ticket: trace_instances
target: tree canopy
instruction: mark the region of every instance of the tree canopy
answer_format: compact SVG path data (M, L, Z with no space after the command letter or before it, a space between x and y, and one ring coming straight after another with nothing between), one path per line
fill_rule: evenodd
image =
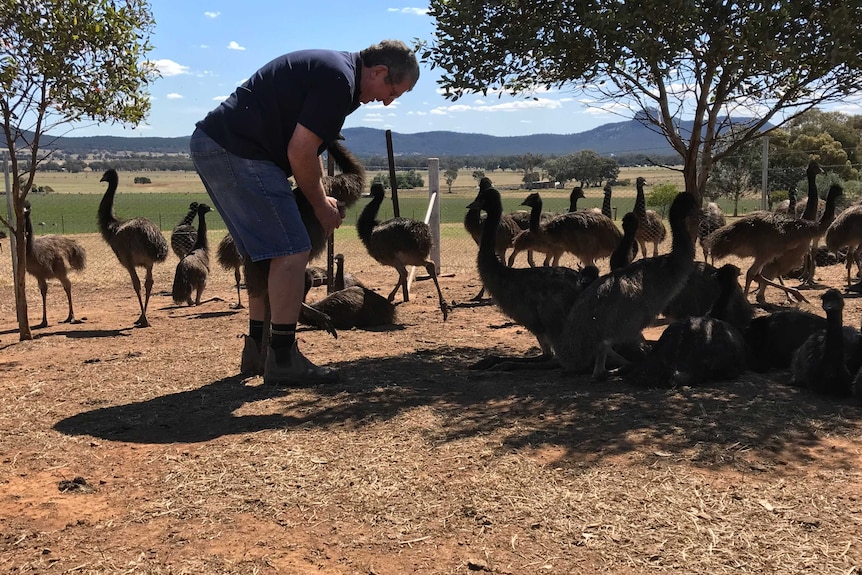
M530 96L540 89L574 88L594 97L596 106L611 104L624 115L637 118L662 133L681 157L687 190L702 198L713 162L819 104L835 101L859 90L859 76L862 69L862 35L857 34L862 4L840 0L777 0L771 3L686 0L623 2L616 0L479 1L473 0L430 0L429 14L437 21L432 40L418 40L416 47L421 59L442 71L440 83L446 97L454 101L468 93L502 92ZM684 131L679 128L680 120L693 120L693 130Z
M30 338L24 293L25 259L23 203L32 185L38 165L50 156L42 140L48 135L59 137L57 130L64 126L68 132L81 122L104 123L121 123L135 127L147 117L150 107L147 85L158 76L154 65L144 58L151 49L149 40L154 24L149 5L145 0L0 0L0 121L11 168L13 213L9 219L0 216L0 222L12 230L16 242L15 291L21 340Z

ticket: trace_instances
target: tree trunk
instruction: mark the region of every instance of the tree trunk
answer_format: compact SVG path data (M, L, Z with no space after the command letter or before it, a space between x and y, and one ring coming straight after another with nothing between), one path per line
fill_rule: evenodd
M24 220L16 217L17 223L15 232L16 246L14 257L16 258L17 264L14 276L14 289L16 305L16 311L19 328L19 341L33 340L29 324L27 303L25 290L26 284L26 245L24 235L24 226L20 223Z

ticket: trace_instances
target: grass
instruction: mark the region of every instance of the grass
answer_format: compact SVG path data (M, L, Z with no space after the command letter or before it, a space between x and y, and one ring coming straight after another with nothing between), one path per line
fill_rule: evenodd
M158 224L163 231L170 231L186 214L190 201L209 202L198 176L192 172L128 172L121 175L120 188L115 200L115 212L120 218L146 217ZM96 213L106 185L99 181L101 175L94 173L46 173L37 175L36 186L50 186L55 192L50 194L29 194L28 198L33 207L33 216L37 234L55 233L64 234L97 233ZM466 207L476 194L476 183L469 170L461 170L451 190L441 180L440 219L442 224L461 224ZM660 168L625 168L619 178L630 181L632 185L615 187L613 205L618 221L633 205L635 192L633 184L636 177L645 176L651 184L673 183L681 187L681 174ZM519 187L521 173L508 171L498 171L487 174L501 190L504 210L513 211L524 209L520 204L530 191ZM423 220L427 209L428 189L399 190L400 216ZM566 189L540 190L546 211L559 212L568 210L570 186ZM601 207L602 193L599 188L588 188L578 208ZM742 200L739 213L759 209L759 196ZM362 200L348 212L345 221L352 226L366 202ZM222 231L226 227L216 211L208 217L209 228ZM379 215L381 220L393 217L394 212L391 201L387 199L382 206ZM732 213L732 204L724 199L718 202L727 215ZM147 176L153 184L130 184L138 176ZM370 171L367 180L371 180L377 172Z

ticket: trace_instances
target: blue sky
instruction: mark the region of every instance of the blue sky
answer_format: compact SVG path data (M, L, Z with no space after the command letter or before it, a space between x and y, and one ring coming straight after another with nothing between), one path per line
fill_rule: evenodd
M152 108L147 122L135 129L109 125L79 127L66 136L104 135L177 137L190 135L196 123L259 67L284 52L308 48L328 48L355 52L385 38L396 38L412 45L414 38L432 39L434 20L425 13L427 5L422 2L398 4L396 0L329 0L321 3L296 0L150 0L156 25L151 41L155 48L149 55L163 75L150 86ZM614 114L611 106L590 105L587 97L570 90L537 92L533 98L470 94L453 103L443 98L437 85L438 72L423 65L417 86L386 108L380 103L365 104L346 119L345 127L368 127L410 133L439 130L509 136L549 133L565 134L582 132L607 123L630 119L631 113ZM859 97L827 108L862 115Z
M261 65L284 52L308 48L328 48L355 52L383 39L395 37L411 45L414 38L431 39L434 20L425 14L425 3L402 4L375 0L332 0L320 2L256 0L234 1L210 0L151 0L151 5L156 24L150 58L158 63L162 76L149 87L153 105L147 122L134 130L106 124L75 129L69 136L107 135L176 137L190 135L194 125ZM504 96L467 96L454 103L443 98L436 82L437 72L423 66L418 85L387 108L378 103L365 104L346 119L345 127L369 127L407 133L441 130L511 136L544 133L577 133L624 118L584 106L572 93L537 93L538 101Z

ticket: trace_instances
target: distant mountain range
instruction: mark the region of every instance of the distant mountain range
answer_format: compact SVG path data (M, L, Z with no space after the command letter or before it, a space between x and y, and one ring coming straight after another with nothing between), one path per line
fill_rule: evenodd
M635 120L606 124L585 132L570 134L538 134L523 136L500 137L482 134L445 131L435 131L410 134L392 132L393 150L397 156L415 155L425 157L472 156L500 156L521 155L529 153L548 156L569 154L588 149L603 155L619 155L640 153L659 156L675 153L664 137ZM90 137L60 137L49 146L69 154L114 153L125 152L163 154L188 153L189 136L172 138L94 136ZM370 128L345 128L343 132L345 143L355 155L362 157L387 155L385 130ZM51 140L44 137L43 142Z
M505 137L442 131L411 134L392 133L392 146L396 156L442 157L459 156L508 156L528 154L541 154L545 156L560 156L590 149L601 155L645 154L652 156L675 155L674 151L663 136L636 119L603 125L588 131L575 134L539 134ZM53 141L49 147L73 154L132 152L137 153L168 154L188 153L189 136L170 138L99 136L63 137ZM386 131L373 128L345 128L342 132L351 151L359 157L386 156ZM684 132L687 127L685 121L681 127ZM51 140L46 137L43 142Z

